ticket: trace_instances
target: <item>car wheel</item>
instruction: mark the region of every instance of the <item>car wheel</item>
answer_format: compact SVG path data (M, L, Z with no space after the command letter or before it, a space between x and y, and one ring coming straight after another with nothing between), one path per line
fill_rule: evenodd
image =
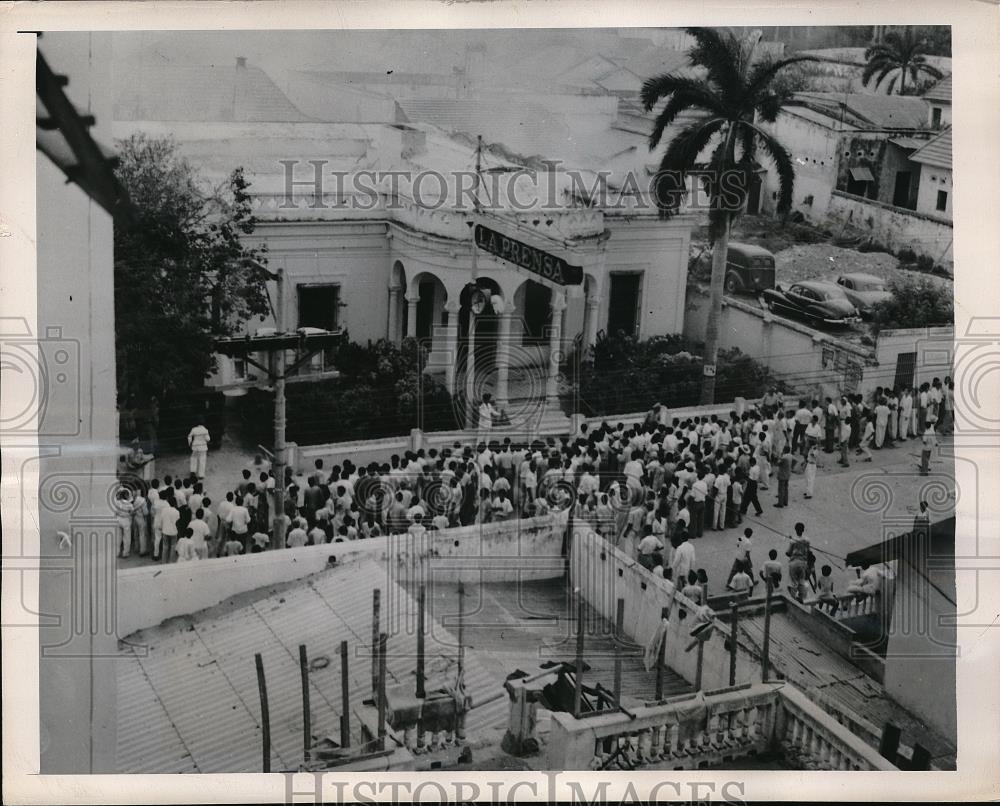
M725 283L725 290L727 294L735 295L739 290L739 286L734 276L731 275L726 278Z

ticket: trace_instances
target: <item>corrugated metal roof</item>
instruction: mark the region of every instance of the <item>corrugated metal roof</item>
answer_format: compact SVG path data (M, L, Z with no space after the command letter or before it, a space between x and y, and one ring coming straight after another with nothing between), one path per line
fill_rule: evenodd
M928 104L922 97L890 95L876 95L857 93L815 92L800 92L795 95L796 100L809 106L832 120L839 121L865 129L920 129L928 127Z
M939 167L951 169L952 165L952 130L950 127L909 156L910 160Z
M940 102L951 104L953 91L952 88L952 75L947 75L921 96L927 101Z
M371 591L377 587L383 590L383 630L387 630L390 609L402 615L415 612L414 602L388 578L385 569L371 562L353 568L330 571L248 604L236 601L135 634L130 641L149 646L145 658L125 650L119 673L118 746L119 766L123 772L251 772L260 770L261 730L254 653L261 652L268 686L273 769L295 769L302 760L302 720L298 644L305 643L310 659L324 655L331 660L327 668L310 673L313 735L339 737L340 689L339 641L347 640L351 650L350 669L353 744L360 742L362 701L371 695ZM388 638L387 685L412 681L417 635L411 630L396 629ZM454 676L455 660L446 647L455 645L452 635L433 623L428 641L428 674ZM466 687L475 702L501 691L502 679L472 656L466 655ZM482 733L502 730L508 717L506 697L470 712L466 729Z

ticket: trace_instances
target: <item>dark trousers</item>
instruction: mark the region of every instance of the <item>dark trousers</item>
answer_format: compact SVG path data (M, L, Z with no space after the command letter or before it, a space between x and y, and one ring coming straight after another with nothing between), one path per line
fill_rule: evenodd
M759 516L762 512L762 508L759 501L758 494L758 483L755 481L748 481L746 489L744 492L742 504L740 510L742 514L746 514L751 504L755 510L755 514Z
M800 443L804 441L806 426L801 423L797 422L794 425L792 437L791 449L793 453L800 447Z
M692 521L690 532L693 537L701 537L703 534L704 524L705 502L691 500L689 507Z
M789 479L778 479L778 504L782 506L787 506L788 502L788 491Z
M824 449L826 453L831 453L834 451L835 429L834 425L827 425L825 432L825 444Z

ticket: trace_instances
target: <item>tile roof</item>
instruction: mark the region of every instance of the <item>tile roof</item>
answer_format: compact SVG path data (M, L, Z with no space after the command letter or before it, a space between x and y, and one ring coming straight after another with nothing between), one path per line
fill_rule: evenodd
M404 619L416 609L410 596L388 579L385 568L368 561L352 568L325 572L247 604L230 602L129 636L132 647L145 645L145 653L125 647L118 668L118 766L120 772L255 772L261 769L261 730L254 653L262 654L268 687L273 770L296 769L302 760L301 688L297 645L305 643L310 659L327 656L330 665L310 673L313 735L339 737L340 691L339 641L349 641L353 743L360 742L361 716L371 709L361 702L371 695L371 592L375 587L383 590L383 629L389 633L388 686L412 681L417 636ZM451 635L436 623L430 623L427 668L432 681L454 672ZM466 688L475 703L502 691L499 673L466 653ZM502 731L507 721L508 706L506 696L469 712L467 728L470 732Z
M952 130L950 126L936 137L927 142L928 143L909 156L910 160L949 169L952 167Z
M952 75L947 75L933 86L921 96L928 101L943 102L951 104L952 100Z
M115 120L223 121L268 122L302 122L311 120L298 110L264 71L254 66L228 66L157 63L155 67L138 60L122 65L121 72L129 74L129 80L115 80Z
M928 127L928 103L921 97L854 93L799 92L795 97L797 101L827 117L863 129L922 129Z

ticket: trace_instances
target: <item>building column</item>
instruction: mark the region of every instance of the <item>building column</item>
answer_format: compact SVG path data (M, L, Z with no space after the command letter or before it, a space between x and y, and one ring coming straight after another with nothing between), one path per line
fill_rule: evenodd
M505 300L503 310L500 317L496 356L497 366L496 398L498 407L503 408L509 404L509 376L510 354L511 324L515 308L514 304Z
M446 339L444 349L447 359L445 374L445 384L449 394L455 395L455 381L457 354L457 345L460 304L456 299L450 299L444 304L444 309L447 315L447 321L444 330ZM433 349L438 349L438 345L433 345Z
M399 343L400 325L400 297L403 290L401 286L397 285L389 285L388 329L387 333L389 341L393 343Z
M405 298L408 304L407 323L407 337L416 337L417 333L417 307L419 300L419 294L415 295L407 294Z
M585 325L584 329L585 349L590 349L596 344L597 336L599 329L599 311L602 298L596 295L592 295L587 297L585 305Z
M546 392L546 400L548 405L558 405L559 400L558 389L558 379L562 350L561 346L563 326L563 317L566 307L565 291L553 291L551 301L552 323L550 331L549 358L549 365Z

